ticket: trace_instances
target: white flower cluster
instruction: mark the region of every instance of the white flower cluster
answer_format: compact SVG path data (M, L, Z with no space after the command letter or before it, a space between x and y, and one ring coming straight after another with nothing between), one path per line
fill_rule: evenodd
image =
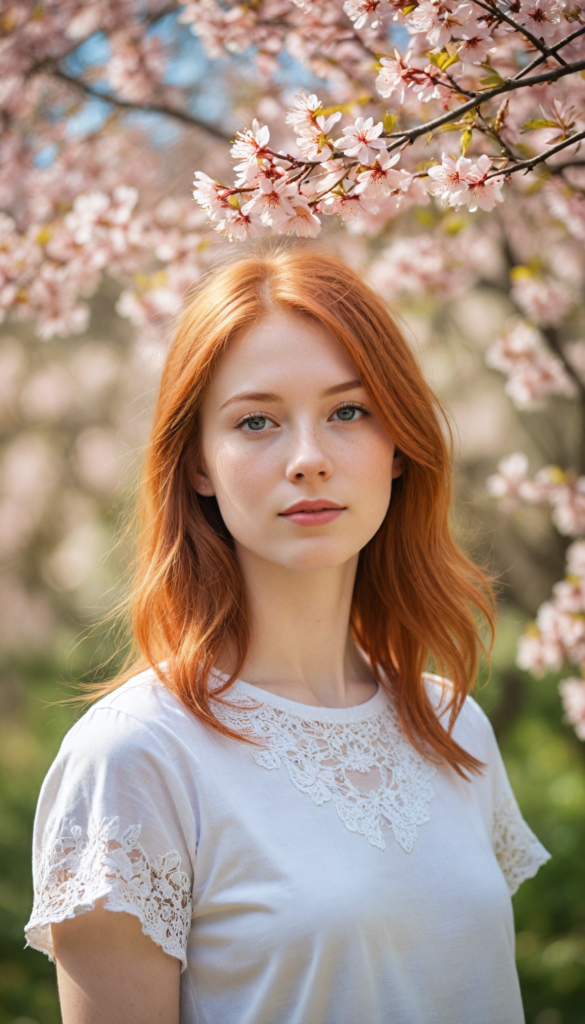
M505 390L517 407L522 409L534 407L548 395L562 395L569 398L575 398L577 394L577 383L569 374L562 359L547 348L538 329L526 321L515 319L509 322L501 335L486 352L485 361L488 366L507 375Z
M517 654L517 665L537 677L551 671L560 672L567 663L579 668L583 676L573 676L560 682L559 688L568 722L573 725L579 737L585 740L585 538L585 476L571 478L557 467L551 466L541 469L532 480L528 475L528 459L524 453L517 452L500 461L496 474L487 479L488 490L509 510L528 504L552 508L552 519L561 534L578 538L567 548L566 577L554 585L552 597L539 607L535 620L519 640Z
M382 122L375 123L372 117L360 117L342 129L342 135L334 140L330 132L343 115L339 110L325 114L316 94L306 95L302 91L284 119L294 129L299 156L271 149L269 128L255 120L251 129L238 133L231 149L236 174L234 186L224 187L202 172L196 172L193 196L219 232L238 240L257 235L263 227L278 233L291 233L305 237L318 235L321 227L320 215L339 214L344 220L358 213L363 216L378 213L380 201L392 196L401 201L410 196L420 202L420 180L424 175L399 168L400 152L390 153ZM444 155L442 165L429 167L428 174L432 181L428 191L453 207L466 206L472 212L478 209L489 211L502 199L503 176L492 176L492 163L484 154L476 162Z

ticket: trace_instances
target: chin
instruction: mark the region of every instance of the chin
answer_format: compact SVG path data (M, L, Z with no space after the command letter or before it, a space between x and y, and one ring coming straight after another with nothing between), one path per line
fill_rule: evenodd
M276 562L286 568L299 571L309 571L322 570L337 567L346 563L359 552L352 550L341 550L338 545L305 543L298 546L296 550L289 550L285 552L279 552L277 556L268 560Z

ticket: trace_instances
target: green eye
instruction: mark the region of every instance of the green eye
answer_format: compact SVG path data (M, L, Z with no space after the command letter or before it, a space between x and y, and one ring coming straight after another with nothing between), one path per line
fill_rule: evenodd
M359 411L353 407L345 407L337 410L337 415L340 420L345 421L349 421L354 419L357 411Z
M253 417L245 421L245 425L251 430L257 431L261 430L265 427L267 420L263 417Z

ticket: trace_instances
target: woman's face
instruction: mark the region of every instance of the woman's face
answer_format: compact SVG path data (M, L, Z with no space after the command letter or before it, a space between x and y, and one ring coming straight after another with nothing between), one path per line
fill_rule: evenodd
M325 328L297 315L273 315L233 339L217 367L201 408L202 447L199 463L193 468L193 482L199 494L216 496L223 519L238 548L280 566L298 570L321 569L346 563L365 546L381 525L389 505L393 478L402 472L401 457L394 457L394 445L382 426L347 354Z

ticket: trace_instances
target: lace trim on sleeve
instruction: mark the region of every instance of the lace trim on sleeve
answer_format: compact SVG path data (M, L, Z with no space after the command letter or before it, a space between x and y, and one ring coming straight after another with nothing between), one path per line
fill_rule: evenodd
M492 841L495 854L509 887L511 896L515 893L523 881L534 876L538 870L551 856L531 830L523 818L515 798L510 792L503 794L495 809Z
M90 821L85 838L82 828L74 823L44 855L38 870L32 916L25 929L28 945L45 953L54 961L51 925L93 909L97 900L105 897L104 908L113 911L125 911L139 918L144 933L154 940L165 952L181 960L181 972L186 968L186 944L191 924L191 882L189 876L181 871L181 857L175 849L161 856L149 859L139 842L141 825L132 825L119 836L119 820L118 816L98 822Z

